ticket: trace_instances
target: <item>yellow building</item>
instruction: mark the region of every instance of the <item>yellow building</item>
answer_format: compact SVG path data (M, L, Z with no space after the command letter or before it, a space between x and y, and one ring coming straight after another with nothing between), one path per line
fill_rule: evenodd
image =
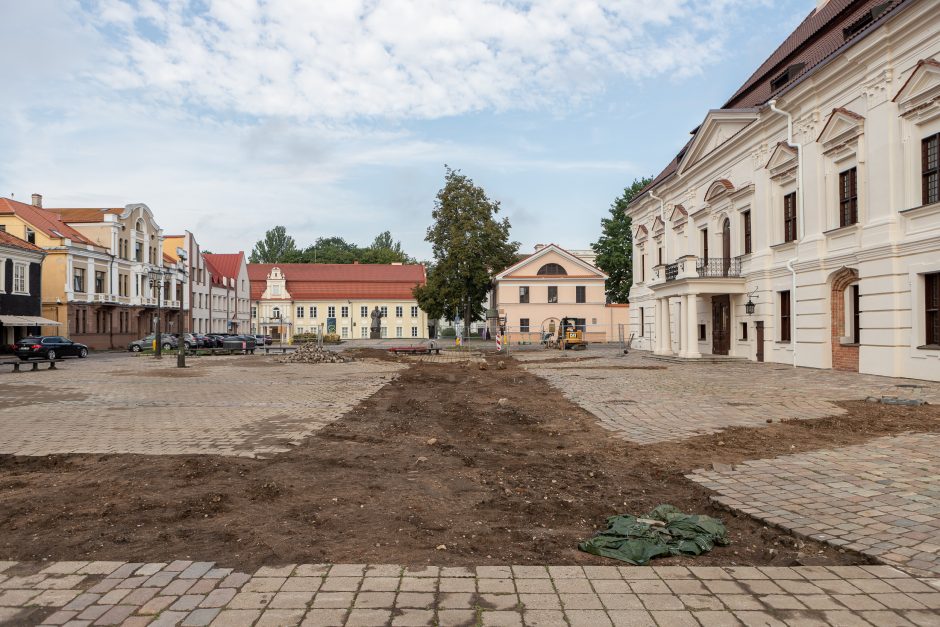
M368 339L370 334L371 313L377 306L383 314L381 321L381 338L426 339L428 335L428 320L412 294L413 287L427 282L424 265L404 264L248 264L248 272L251 283L251 324L253 331L286 340L301 333L334 333L345 339Z

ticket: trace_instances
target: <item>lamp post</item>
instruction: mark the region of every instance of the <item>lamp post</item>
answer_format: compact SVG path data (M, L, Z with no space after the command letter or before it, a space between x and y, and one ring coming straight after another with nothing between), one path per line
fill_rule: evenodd
M148 272L149 278L149 284L152 290L155 286L157 289L157 309L155 339L155 359L162 359L162 335L160 326L161 322L162 292L165 273L162 269L152 269Z
M179 303L180 336L178 345L177 364L177 368L186 368L185 352L186 352L185 338L186 328L184 315L183 298L186 289L182 289L180 294ZM177 247L176 251L179 261L178 270L184 280L188 275L186 269L187 251L181 248Z
M751 298L757 298L756 294L757 290L756 290L748 295L748 300L745 304L745 311L747 315L753 315L756 310L756 305Z

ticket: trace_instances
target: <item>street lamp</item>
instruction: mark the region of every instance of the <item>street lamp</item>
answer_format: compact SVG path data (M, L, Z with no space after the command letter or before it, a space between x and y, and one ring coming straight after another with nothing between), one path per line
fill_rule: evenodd
M177 361L177 368L186 368L185 354L186 350L185 339L186 327L184 314L183 299L184 293L181 292L179 302L179 315L180 325L179 329L180 335L178 346ZM187 276L186 265L187 253L184 249L177 247L176 251L179 261L178 270L184 280Z
M756 290L748 295L748 300L745 304L745 311L747 315L753 315L756 310L756 305L751 298L757 298L756 294L757 290Z
M155 358L162 359L162 335L160 326L161 322L162 293L164 280L166 273L161 269L152 269L148 272L149 280L149 284L152 290L155 286L157 289L157 308L155 338Z

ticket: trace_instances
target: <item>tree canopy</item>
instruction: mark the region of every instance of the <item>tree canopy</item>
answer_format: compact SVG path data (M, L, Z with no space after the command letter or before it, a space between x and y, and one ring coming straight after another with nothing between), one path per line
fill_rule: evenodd
M267 231L264 238L256 243L249 257L249 263L281 263L288 262L290 257L298 252L293 238L287 235L285 226L276 226L272 229Z
M445 184L437 194L432 214L433 222L427 231L426 240L432 245L433 265L428 274L427 284L413 290L418 303L431 319L443 317L449 320L462 317L465 327L465 334L469 334L470 322L481 318L485 308L484 301L491 284L491 275L506 268L515 260L520 243L509 240L510 224L508 218L496 219L500 209L499 202L489 199L484 190L459 171L445 165Z
M314 243L302 249L297 248L292 237L287 235L285 227L278 226L267 232L264 239L256 243L249 260L252 263L315 263L350 264L355 262L371 264L414 263L414 259L405 253L400 242L395 240L389 230L385 231L376 236L369 246L359 246L338 236L322 237L316 239Z
M644 177L634 180L612 204L610 208L610 217L601 220L602 234L598 240L591 245L596 255L596 265L609 276L605 288L607 299L614 303L627 303L632 282L632 248L631 220L626 213L627 206L636 195L651 182L652 178Z

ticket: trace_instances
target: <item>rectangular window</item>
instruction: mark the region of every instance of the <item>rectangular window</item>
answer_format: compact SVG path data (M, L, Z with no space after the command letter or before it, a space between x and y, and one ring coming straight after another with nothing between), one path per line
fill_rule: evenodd
M547 303L558 303L558 290L557 286L548 286L548 294Z
M102 271L95 271L95 293L100 294L105 292L104 284L105 280L105 273Z
M346 338L348 338L349 332L349 328L345 326L344 325L341 329L341 337L345 339Z
M586 303L586 286L576 286L576 303Z
M330 318L335 318L336 313L336 309L335 306L328 306L328 313L327 317Z
M347 306L342 306L341 309L341 317L344 318L348 318L349 316L349 307Z
M926 205L940 202L940 132L922 140L922 204Z
M707 337L707 329L706 324L698 324L698 341L706 341Z
M780 291L780 304L779 308L780 314L780 342L791 342L791 327L792 323L791 316L791 310L790 291Z
M255 307L251 307L251 318L257 318L257 308Z
M702 258L707 260L709 256L708 237L708 229L704 229L701 231L702 247Z
M658 265L663 265L663 249L661 245L659 248L658 246L657 253Z
M13 289L13 293L26 294L28 293L27 280L27 266L24 264L14 264Z
M402 318L403 316L403 307L401 306L396 306L395 309L395 317L398 318Z
M35 237L35 231L27 227L25 230L25 238L28 243L35 245L36 238Z
M418 336L418 327L416 326L412 326L411 329L411 337L413 338L417 338Z
M529 303L529 286L519 286L519 303Z
M364 326L360 327L360 334L361 338L368 338L369 336L369 328Z
M742 322L741 325L741 340L745 340L744 341L748 340L748 326L746 322Z
M304 318L305 310L306 309L302 306L297 306L296 309L296 317L299 318Z
M383 338L387 338L388 334L388 330L387 327L383 326L381 327L380 328L380 337Z
M143 262L143 242L136 242L135 251L135 260L139 262Z
M529 330L529 319L527 318L521 318L520 321L520 332L528 332Z
M744 242L744 253L748 254L752 252L751 217L751 211L746 211L742 213L743 220Z
M380 308L380 312L382 317L387 317L388 315L388 310L387 306L381 306Z
M645 331L644 332L645 323L644 308L640 307L639 310L639 337L644 337Z
M403 337L403 328L401 327L396 327L396 337L399 338Z
M85 293L85 270L80 268L75 268L73 276L73 291L78 292Z
M797 237L797 219L796 196L796 192L792 192L784 196L784 242L788 242L795 241Z
M933 273L924 275L925 285L925 311L926 333L926 344L930 346L940 346L940 273Z
M646 255L644 253L641 257L640 272L640 276L641 282L645 282Z
M361 306L360 309L360 317L363 318L367 318L369 317L368 306Z
M839 174L839 197L840 219L840 227L851 225L857 223L858 219L857 192L857 168L854 167Z
M411 317L416 319L419 315L418 310L419 312L419 310L418 306L411 306Z
M310 306L308 310L309 316L311 318L316 319L318 316L318 311L317 306Z
M856 344L860 344L860 296L859 285L856 284L851 286L853 324L852 327L852 343Z

